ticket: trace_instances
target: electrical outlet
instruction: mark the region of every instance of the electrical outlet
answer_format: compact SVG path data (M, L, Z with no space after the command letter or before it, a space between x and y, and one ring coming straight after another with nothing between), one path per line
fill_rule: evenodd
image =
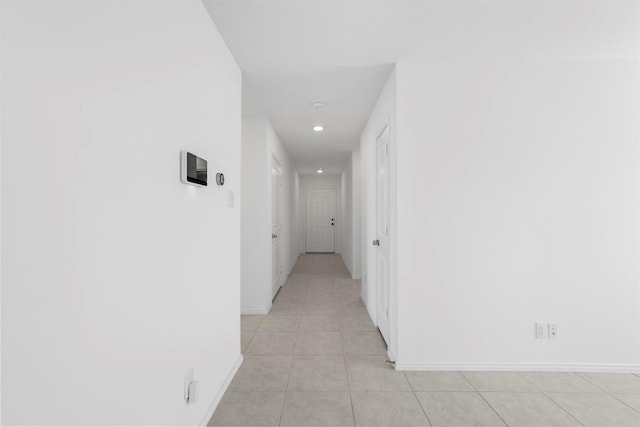
M548 324L544 323L536 323L536 338L539 339L544 339L548 338Z
M556 324L549 324L548 330L548 334L549 338L557 338L558 332L558 325Z
M183 395L184 399L187 404L189 403L189 387L192 382L193 382L194 378L194 368L190 368L185 375L184 378Z

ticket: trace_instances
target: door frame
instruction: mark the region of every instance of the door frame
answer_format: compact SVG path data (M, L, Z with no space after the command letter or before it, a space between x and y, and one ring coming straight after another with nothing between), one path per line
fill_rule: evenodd
M308 246L307 237L307 208L308 196L310 191L319 190L333 190L334 206L334 211L335 223L339 225L337 214L338 210L337 201L337 191L335 187L318 187L316 188L306 188L304 192L303 217L304 249L304 253L309 253L307 250ZM333 246L334 250L333 253L336 253L336 232L337 228L338 227L334 226L334 233L333 238L334 242Z
M276 190L280 193L279 202L280 200L280 207L279 211L280 215L280 233L277 239L280 245L280 270L277 282L278 289L274 291L276 282L274 281L273 270L273 254L274 238L271 239L271 257L270 270L271 274L269 282L270 286L271 301L273 300L281 288L284 281L283 239L284 229L284 214L283 210L284 206L284 176L282 164L280 162L274 155L272 155L270 169L269 167L271 182L271 192L270 196L271 214L270 230L273 234L273 214L274 208L273 203L275 191L276 191L273 187L273 170L275 169L279 171L280 177L280 188Z
M376 181L377 167L377 139L388 128L389 158L389 261L389 340L387 348L387 354L390 360L397 361L397 242L396 238L397 224L397 204L396 200L397 174L395 166L396 149L395 116L387 115L375 126L376 132L372 132L371 140L367 144L367 158L362 157L363 165L367 171L365 175L366 183L366 198L372 198L375 207L377 203L377 185ZM366 285L369 289L368 293L375 301L373 308L367 300L367 306L376 328L379 324L378 313L378 298L380 290L378 284L377 270L378 270L377 260L375 256L371 257L371 251L364 251L366 258L366 268L362 271L367 273ZM376 211L372 223L368 218L366 222L366 232L363 244L371 247L372 241L376 239ZM362 209L366 212L367 206L363 204Z
M374 261L376 274L376 290L377 294L376 305L376 316L378 329L390 348L391 344L391 252L390 244L391 242L391 220L390 216L391 206L390 197L391 193L390 160L390 133L389 124L385 125L376 137L374 149L375 155L375 167L374 171L375 181L374 187L375 201L375 212L374 216L375 232L374 238L378 245L375 251ZM384 236L386 240L383 239L380 230L380 220L381 208L379 198L380 192L378 176L379 166L379 149L378 145L380 140L386 133L386 161L385 170L387 191L386 198L387 196L386 204L382 208L385 213L386 219ZM380 273L381 269L379 264L381 253L380 241L384 242L387 267L385 270L388 295L385 295L385 289L382 290ZM385 332L380 326L384 323L384 316L388 319ZM382 307L385 300L387 301L388 307ZM384 313L386 310L386 317Z

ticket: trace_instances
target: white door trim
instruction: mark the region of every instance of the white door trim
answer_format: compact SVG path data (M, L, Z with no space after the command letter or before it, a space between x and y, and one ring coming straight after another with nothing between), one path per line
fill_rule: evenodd
M272 243L271 281L271 298L273 299L282 285L283 279L283 241L282 236L284 228L283 219L284 219L283 210L283 182L284 178L282 165L275 156L272 156L271 169L271 221ZM273 204L276 192L279 192L278 202L279 206L277 210L279 218L277 227L274 227L275 220L274 215L275 208ZM279 176L279 188L273 188L273 179L274 169ZM277 276L274 270L274 268L278 269ZM274 259L277 250L278 258ZM275 267L273 264L279 264Z
M390 178L389 174L390 162L390 136L388 122L377 136L375 143L375 227L374 241L377 245L374 258L376 275L377 307L377 325L386 343L390 348L391 300L390 266L391 262L390 239L391 230L390 211Z

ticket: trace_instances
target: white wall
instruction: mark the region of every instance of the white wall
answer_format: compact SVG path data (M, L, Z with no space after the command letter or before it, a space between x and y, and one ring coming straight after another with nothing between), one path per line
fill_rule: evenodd
M241 256L241 309L243 314L267 314L271 306L271 239L267 238L271 233L270 207L271 203L270 188L271 179L265 179L267 165L271 174L270 165L267 161L267 121L262 118L254 118L243 116L242 121L242 189Z
M417 59L397 64L398 103L397 186L398 239L398 368L403 369L515 369L640 370L639 246L640 218L638 167L639 68L637 60L506 60L430 61ZM558 323L560 336L553 340L534 340L535 321Z
M361 269L360 262L360 205L360 155L359 150L351 153L345 168L340 177L341 191L341 214L343 219L340 231L340 252L345 263L353 279L360 279L360 273Z
M340 177L340 191L341 197L340 208L340 214L342 219L339 232L340 240L340 252L344 262L350 273L353 269L353 220L352 216L353 206L353 201L352 186L353 188L352 171L351 157L350 155L348 161Z
M292 219L291 223L292 233L292 262L293 260L292 269L299 254L304 253L304 235L302 231L301 202L302 204L300 181L300 175L297 170L292 169L292 179L293 177L292 194L291 213Z
M361 279L361 250L362 245L361 238L361 172L361 157L359 151L353 151L351 157L352 207L352 263L352 267L351 271L353 279Z
M343 227L343 220L341 210L341 202L342 198L341 191L341 179L340 175L302 175L299 177L300 187L299 195L300 199L300 228L302 253L306 251L306 194L308 189L331 188L335 189L336 195L336 220L335 241L336 245L335 252L340 254L341 234L341 227Z
M391 212L392 236L396 238L396 270L392 265L392 336L396 333L397 348L390 348L398 369L465 369L640 370L639 210L638 151L639 83L637 2L457 2L453 4L427 3L436 37L416 39L396 67L397 95L397 126L392 126L391 162L398 173L391 189L398 194ZM372 250L374 201L373 194L375 155L372 143L386 116L396 110L390 91L381 96L362 134L363 273L363 297L375 318L375 273ZM535 340L535 321L558 323L560 332L556 340Z
M263 117L243 116L242 121L243 161L242 228L242 294L241 305L243 314L267 314L271 308L272 298L272 197L272 182L271 178L272 160L275 156L282 168L283 188L282 192L283 226L281 240L283 275L281 279L283 283L293 266L297 257L297 236L293 229L295 218L293 213L295 176L296 172L292 169L289 156L268 120Z
M361 291L361 296L373 320L377 325L378 296L376 266L374 262L376 254L376 248L370 243L377 238L375 222L376 218L376 140L387 124L389 126L391 170L390 195L393 201L396 191L395 159L396 153L396 74L394 69L385 85L361 135L359 162L360 168L359 174L361 178L360 183L361 231L360 242L362 242L361 251L361 268L363 273ZM395 255L396 249L397 223L395 205L392 202L390 212L390 283L391 287L390 304L390 331L389 356L395 359L397 338L396 327L396 266Z
M100 424L191 425L206 421L234 366L240 361L240 206L226 207L225 190L240 190L240 72L200 1L160 2L122 2L2 1L2 424ZM179 181L180 150L186 149L208 159L211 173L223 171L227 180L224 187L198 188ZM183 376L192 366L201 385L199 402L186 406L183 397Z

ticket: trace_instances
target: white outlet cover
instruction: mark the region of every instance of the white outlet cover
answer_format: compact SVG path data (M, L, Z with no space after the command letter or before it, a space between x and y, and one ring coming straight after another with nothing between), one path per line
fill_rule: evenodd
M548 324L544 323L536 323L535 335L537 339L543 339L548 338Z

